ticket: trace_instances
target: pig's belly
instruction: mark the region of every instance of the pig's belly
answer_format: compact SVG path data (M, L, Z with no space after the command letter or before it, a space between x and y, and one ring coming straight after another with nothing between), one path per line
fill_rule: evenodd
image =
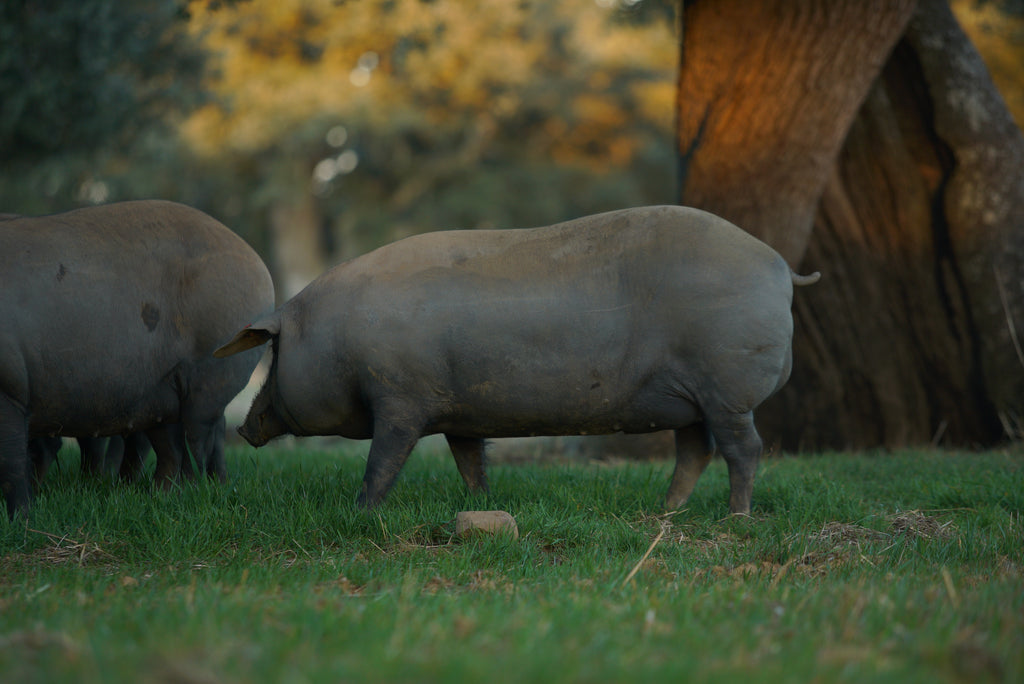
M525 397L485 401L478 398L474 402L456 403L452 411L432 424L429 431L466 437L489 438L536 436L591 435L618 433L644 433L685 427L701 419L700 409L693 401L677 396L641 392L624 400L617 401L609 397L590 397L585 394L554 402L551 396L535 396L533 402Z
M117 385L94 385L71 392L35 396L32 407L29 429L32 434L62 435L75 437L102 436L149 428L161 422L176 422L180 419L178 398L172 388L163 383L142 389L136 386L124 387Z

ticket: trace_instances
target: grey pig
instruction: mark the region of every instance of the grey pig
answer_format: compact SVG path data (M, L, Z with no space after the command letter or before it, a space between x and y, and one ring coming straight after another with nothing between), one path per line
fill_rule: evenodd
M730 479L730 511L749 513L754 475L763 444L754 426L753 410L785 383L791 372L793 323L790 310L793 286L814 283L820 275L797 276L775 250L725 220L694 208L660 206L619 210L534 229L432 232L404 239L334 267L269 316L244 329L214 354L226 357L272 340L273 354L269 375L238 432L256 447L279 435L335 435L372 441L358 503L369 509L381 503L420 436L444 433L462 477L470 489L485 489L484 439L536 435L584 435L676 429L676 464L665 503L672 510L684 504L711 457L711 449L695 454L683 447L682 429L700 421L726 461Z
M183 205L161 201L137 201L86 208L50 216L10 218L0 222L0 361L0 484L9 517L28 510L31 497L29 439L51 435L88 437L145 432L158 456L157 479L166 487L183 467L184 443L210 475L223 479L223 410L247 381L261 354L255 350L227 360L213 358L212 351L246 322L273 310L274 294L271 278L260 257L239 237L208 215Z

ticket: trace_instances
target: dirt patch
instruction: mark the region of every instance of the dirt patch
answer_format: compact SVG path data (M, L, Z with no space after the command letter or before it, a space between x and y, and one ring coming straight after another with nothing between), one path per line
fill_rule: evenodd
M452 520L441 524L427 523L421 524L400 532L389 532L386 544L382 547L374 543L377 548L386 555L395 552L399 553L424 549L433 550L451 548L454 536L454 526Z
M196 654L187 654L177 658L160 657L141 678L147 684L216 684L224 680L212 671L203 667L202 662L205 656Z
M852 523L828 522L816 533L807 536L795 535L787 540L792 547L805 546L804 552L791 558L784 563L766 560L755 560L731 566L718 564L698 569L694 574L694 578L726 579L738 581L744 581L757 577L770 577L774 585L788 575L798 575L808 577L821 577L840 567L866 561L860 545L865 543L891 539L891 534ZM734 549L746 543L745 539L731 532L722 532L709 539L700 539L689 536L685 532L675 531L671 537L676 543L685 544L707 554L725 549ZM810 549L806 549L805 542L811 542Z
M887 533L851 523L836 522L826 523L818 533L810 537L810 541L818 541L835 547L840 546L855 546L859 548L862 543L867 542L884 540L890 537Z
M938 518L919 511L905 511L888 517L888 531L877 530L853 523L833 522L826 523L818 533L810 537L810 541L817 541L835 547L846 546L859 548L863 543L887 540L900 535L908 537L947 540L956 537L956 530L950 521L943 522Z
M358 597L363 595L366 589L366 585L359 585L343 575L332 581L321 584L317 586L317 591L324 593L339 594L348 597Z
M449 578L438 575L435 575L424 582L422 586L422 591L424 594L431 595L447 593L454 589L456 585L454 581Z
M822 547L809 550L802 555L786 563L776 580L785 574L786 570L809 577L818 577L823 576L840 567L866 561L861 545L891 539L891 534L856 524L833 521L823 525L820 531L806 538L814 546ZM796 541L795 537L790 540Z
M448 594L459 592L491 592L498 591L509 592L514 589L514 584L506 578L495 574L491 569L478 569L470 574L467 578L459 580L438 575L434 575L423 582L421 592L426 595Z
M965 680L998 681L1004 681L1006 668L1002 656L988 644L987 637L969 626L955 636L948 655L950 659L953 670Z
M828 551L809 552L802 557L796 566L798 571L804 575L811 577L821 577L839 568L862 563L871 563L870 559L863 555L858 548L843 549L836 548Z
M717 532L712 537L706 538L695 537L689 534L684 530L669 528L664 540L684 545L693 549L708 552L732 548L742 544L746 541L733 532Z
M716 580L728 579L742 582L760 577L770 578L773 586L782 580L785 576L793 574L809 577L820 577L831 571L835 567L851 561L851 556L835 554L819 554L811 553L789 561L784 564L769 561L749 562L734 566L715 565L710 567L698 569L694 574L694 578L708 578Z
M783 566L777 563L766 561L750 562L731 567L719 565L699 569L695 574L698 578L705 575L715 579L727 579L746 580L765 575L773 576L780 572Z
M952 525L952 521L940 522L938 518L928 515L920 511L907 511L889 517L890 529L894 535L903 535L909 537L946 540L954 538L956 531Z
M732 580L741 582L760 577L770 578L773 586L777 584L788 575L796 575L813 578L825 576L839 567L862 561L863 556L853 551L831 551L827 552L811 552L792 559L783 564L777 562L765 561L749 562L733 566L717 565L697 569L693 575L694 579Z
M79 655L81 650L78 644L66 634L39 629L15 632L0 637L0 651L12 650L23 656L27 653L33 654L42 651L51 651L65 658L75 658Z
M28 530L45 536L51 541L51 545L26 553L10 554L0 559L0 568L8 563L20 565L31 564L74 564L79 566L102 567L114 568L118 565L119 559L95 543L88 541L79 541L66 536L59 536L49 533L36 530Z
M997 576L1004 579L1020 579L1024 574L1021 564L1003 555L1000 559L997 571Z
M44 681L42 674L45 669L44 663L58 661L74 667L87 655L87 650L65 633L38 628L30 630L18 631L0 635L0 668L3 672L5 682L21 682Z
M467 590L472 591L494 591L499 589L506 590L510 589L512 585L507 579L500 576L496 576L494 572L490 570L481 569L474 572L470 577L469 582L465 585Z

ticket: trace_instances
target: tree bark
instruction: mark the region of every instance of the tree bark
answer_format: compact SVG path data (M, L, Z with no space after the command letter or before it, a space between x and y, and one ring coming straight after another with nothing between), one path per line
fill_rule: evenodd
M291 186L299 189L289 194L284 194L269 205L268 215L271 243L270 265L277 290L276 295L279 302L287 301L325 271L327 265L323 240L323 217L314 197L309 190L309 174L306 164L297 161L292 170Z
M923 444L990 445L1018 431L1024 411L1024 360L1016 327L1024 338L1024 140L991 82L981 60L942 0L922 0L905 33L861 106L852 96L841 101L853 111L828 115L848 122L841 149L823 171L821 154L809 159L790 154L781 166L762 158L745 172L752 189L731 206L728 194L718 193L713 209L776 246L793 264L803 256L805 268L823 271L822 282L795 292L794 372L788 386L759 412L758 423L767 440L790 450ZM809 183L811 168L822 176L817 191L790 192L783 210L773 204L766 188L787 187L798 177ZM683 184L683 203L703 202L707 193L691 193L695 164ZM819 110L816 93L811 91L806 99L788 98L788 106ZM721 163L711 156L699 167L720 173L736 161ZM827 3L874 12L882 10L852 0ZM839 39L826 25L810 24L803 29ZM762 205L772 220L767 231L756 218ZM787 120L800 120L775 104L765 105ZM783 29L760 18L762 31L773 34ZM700 40L697 26L690 25L685 37ZM820 85L848 92L849 82ZM813 219L811 232L801 226L809 210ZM796 238L780 237L788 222ZM860 42L861 32L850 32L846 39ZM869 32L865 41L878 45L877 37ZM773 94L758 90L757 97L771 99ZM811 43L828 48L829 42L813 39ZM797 125L783 144L798 136ZM762 103L750 102L747 109L756 111ZM821 136L812 128L808 140Z
M704 208L741 226L775 247L793 265L802 258L813 223L816 205L854 115L914 11L914 0L705 0L685 3L677 108L683 204Z

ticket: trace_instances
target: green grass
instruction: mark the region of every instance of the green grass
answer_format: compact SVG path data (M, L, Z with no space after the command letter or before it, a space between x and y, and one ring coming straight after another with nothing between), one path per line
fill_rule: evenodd
M1024 456L1018 451L978 453L904 452L766 459L759 473L751 518L729 517L725 464L713 461L686 510L666 516L660 510L671 463L492 465L490 495L466 494L450 457L427 450L414 454L386 504L375 514L361 514L353 505L365 460L365 448L305 449L301 447L230 450L228 486L201 482L170 493L89 481L77 475L76 455L62 454L62 468L46 482L29 520L0 525L0 680L15 682L395 682L492 680L502 682L769 681L1011 682L1024 680ZM521 535L453 540L455 513L472 509L503 509L515 515Z

